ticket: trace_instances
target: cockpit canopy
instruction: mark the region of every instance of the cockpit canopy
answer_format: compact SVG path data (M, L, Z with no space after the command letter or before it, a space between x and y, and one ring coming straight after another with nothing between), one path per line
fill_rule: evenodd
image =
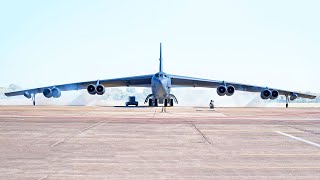
M167 78L168 77L166 73L156 73L155 76L157 78Z

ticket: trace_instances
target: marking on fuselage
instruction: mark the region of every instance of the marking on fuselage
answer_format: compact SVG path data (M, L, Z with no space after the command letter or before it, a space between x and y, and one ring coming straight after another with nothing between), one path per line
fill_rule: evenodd
M291 138L305 143L316 147L320 148L320 144L314 143L314 142L303 139L289 134L281 132L282 131L274 131L277 133Z

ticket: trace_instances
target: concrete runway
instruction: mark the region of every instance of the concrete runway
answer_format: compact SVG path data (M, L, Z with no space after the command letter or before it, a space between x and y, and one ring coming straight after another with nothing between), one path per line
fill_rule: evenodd
M167 108L167 113L161 113L161 108L90 107L42 106L0 106L0 179L215 179L320 179L320 108L219 108L214 111L199 107L179 107Z

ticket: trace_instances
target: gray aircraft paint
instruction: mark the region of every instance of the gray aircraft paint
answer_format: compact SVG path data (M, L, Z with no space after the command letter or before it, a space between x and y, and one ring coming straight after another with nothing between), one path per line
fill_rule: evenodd
M259 86L243 84L239 83L214 80L198 78L168 74L163 71L163 65L162 46L161 42L160 45L159 72L155 74L138 76L120 78L100 80L91 81L65 84L43 87L12 92L5 93L6 96L15 96L22 95L35 101L35 95L39 93L48 92L48 90L58 89L62 91L78 90L85 89L90 85L102 85L107 88L112 87L121 87L125 86L130 87L151 87L153 93L146 98L158 99L161 105L164 99L174 99L177 104L176 98L170 92L171 88L178 87L194 87L213 88L217 88L222 86L227 87L233 86L231 87L237 91L258 92L271 91L277 91L278 95L282 95L287 97L287 99L294 99L297 97L313 99L317 97L316 96L308 94L291 91L282 90L274 88L263 87Z

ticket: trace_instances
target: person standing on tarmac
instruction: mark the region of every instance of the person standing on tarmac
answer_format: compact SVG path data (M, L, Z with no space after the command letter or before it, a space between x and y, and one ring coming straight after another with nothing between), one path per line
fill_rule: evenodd
M214 109L214 101L212 99L209 104L210 109Z

